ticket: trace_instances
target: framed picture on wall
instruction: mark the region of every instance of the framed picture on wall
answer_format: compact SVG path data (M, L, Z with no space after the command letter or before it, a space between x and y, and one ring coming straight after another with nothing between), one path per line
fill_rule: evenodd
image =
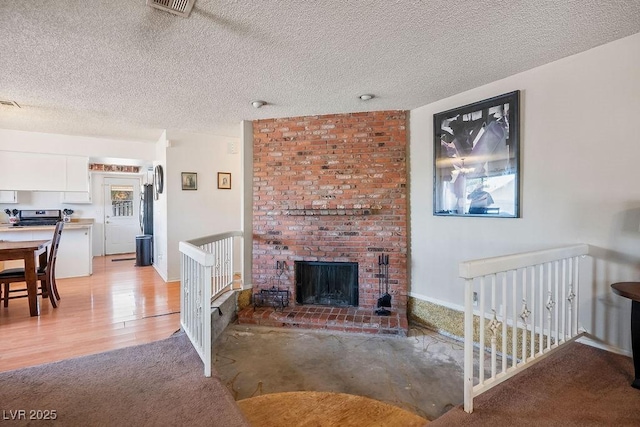
M520 184L519 91L509 93L439 113L434 115L434 216L467 216L516 218L520 216L519 188Z
M182 190L197 190L197 173L191 172L182 172L181 176L182 178Z
M231 173L223 172L218 172L218 189L231 189Z

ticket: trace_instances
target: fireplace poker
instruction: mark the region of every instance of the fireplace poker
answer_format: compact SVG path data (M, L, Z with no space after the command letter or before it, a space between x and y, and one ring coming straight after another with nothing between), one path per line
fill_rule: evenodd
M377 305L378 309L374 312L379 315L386 316L390 315L392 313L385 307L391 307L391 301L392 297L389 293L389 256L384 254L384 253L378 257L379 283L379 292L381 296L378 298ZM384 294L383 291L383 286L384 288Z

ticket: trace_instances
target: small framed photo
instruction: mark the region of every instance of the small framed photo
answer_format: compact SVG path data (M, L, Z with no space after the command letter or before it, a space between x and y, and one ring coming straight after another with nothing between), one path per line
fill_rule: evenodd
M181 177L182 175L182 190L197 190L197 173L191 172L182 172Z
M231 189L231 173L223 172L218 172L218 189Z

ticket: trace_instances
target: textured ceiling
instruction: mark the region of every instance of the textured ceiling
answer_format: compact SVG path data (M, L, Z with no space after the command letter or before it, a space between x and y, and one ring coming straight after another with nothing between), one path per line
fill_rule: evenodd
M412 109L443 98L640 31L640 1L636 0L544 0L516 1L472 0L393 1L389 0L197 0L190 17L186 19L147 7L144 0L51 0L47 1L0 0L0 100L15 100L22 108L0 106L0 128L154 141L164 129L238 136L240 120L387 109ZM249 103L259 98L270 104L255 110ZM364 103L357 98L361 93L374 93L377 97Z

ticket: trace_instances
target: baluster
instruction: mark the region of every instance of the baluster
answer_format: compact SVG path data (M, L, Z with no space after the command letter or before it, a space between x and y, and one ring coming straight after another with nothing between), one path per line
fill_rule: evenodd
M484 280L485 276L480 277L480 285L479 289L480 295L479 309L480 313L479 325L480 329L479 331L480 335L479 340L480 344L479 359L479 384L484 384L485 371L484 367L485 361L486 342L485 344L485 324L484 303L485 299L484 290Z
M191 269L190 258L185 256L185 266L187 280L184 287L185 291L184 303L185 305L185 322L191 329L191 311L190 300L191 296L190 296L192 284L192 273Z
M531 298L531 307L530 311L531 317L530 328L531 326L530 338L530 357L533 357L535 353L535 340L536 310L536 306L535 302L536 298L535 292L536 274L536 270L535 266L531 266L531 293L530 291Z
M553 318L554 316L553 322L555 326L554 330L553 339L553 344L557 346L560 338L560 324L558 321L560 317L558 311L560 309L560 305L558 303L558 292L560 292L560 262L556 260L554 268L556 269L555 274L555 280L553 284L554 289L553 302L553 309L554 307Z
M516 311L517 309L517 290L517 271L512 269L512 317L513 321L512 330L512 367L515 367L517 364L517 348L518 326ZM526 329L523 333L523 342L526 341Z
M192 302L193 294L193 282L194 278L193 275L193 271L192 260L188 257L186 261L187 267L187 274L189 278L188 286L185 287L187 294L185 297L185 310L187 314L187 324L191 330L192 328L193 320L192 322L193 312Z
M527 301L525 295L522 300L522 307L520 317L523 323L523 338L522 359L522 364L527 363L527 329L528 325L527 322L529 317L532 313L527 306ZM531 346L532 358L535 345L535 343L531 341Z
M502 372L505 373L507 369L507 274L505 271L502 275L502 314L501 312L502 320ZM512 355L515 357L515 354Z
M575 289L574 293L576 294L576 303L575 301L576 306L575 315L574 313L575 319L575 332L574 336L578 334L578 319L577 315L578 315L577 305L579 302L579 290L580 286L579 279L579 259L580 258L576 257L576 272Z
M540 264L540 270L539 301L539 336L538 345L539 353L543 353L544 337L544 282L545 284L544 275L544 264Z
M227 284L230 285L230 289L234 288L233 287L233 238L229 237L227 240L226 262L227 266Z
M491 309L493 316L489 324L489 328L491 331L491 378L494 378L496 374L497 364L497 350L496 346L497 342L496 336L499 323L497 319L496 310L496 274L491 274Z
M465 282L465 307L464 330L464 410L468 412L472 412L473 408L474 367L474 325L473 302L473 291L474 279L467 279ZM479 371L483 370L480 367Z
M491 378L495 378L497 369L497 348L496 350L497 332L501 326L501 322L498 321L496 311L496 310L492 308L493 316L491 320L488 325L491 332Z
M567 311L566 303L566 299L563 297L566 296L566 278L567 270L566 268L567 260L566 258L562 260L562 287L561 294L563 295L562 302L562 307L561 311L562 315L562 321L561 339L563 343L567 340L566 332L566 309Z
M547 278L547 303L544 305L547 310L547 318L548 330L546 334L547 342L547 350L550 349L551 341L552 319L552 311L554 304L552 297L552 292L551 288L552 284L552 263L550 262L548 263Z

